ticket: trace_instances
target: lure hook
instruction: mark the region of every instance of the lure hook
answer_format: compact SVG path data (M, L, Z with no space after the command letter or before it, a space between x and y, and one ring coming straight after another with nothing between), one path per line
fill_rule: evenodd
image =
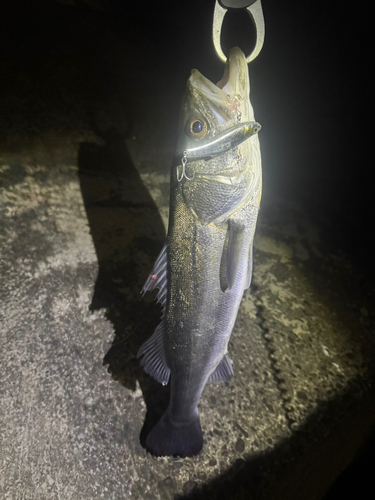
M188 177L186 173L187 154L187 150L184 150L183 152L183 156L181 160L182 168L182 173L180 177L179 175L178 166L177 169L177 181L180 182L184 177L188 180L193 180L195 175L193 172L193 177L191 178Z

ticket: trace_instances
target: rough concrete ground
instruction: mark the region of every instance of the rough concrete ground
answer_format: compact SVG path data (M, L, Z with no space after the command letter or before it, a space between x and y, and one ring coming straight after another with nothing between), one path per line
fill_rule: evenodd
M151 295L142 298L139 292L164 241L168 215L169 168L174 149L174 128L186 75L173 79L173 69L151 58L149 41L129 26L124 29L112 14L76 10L68 7L37 5L9 14L2 29L3 45L11 48L2 68L6 87L0 98L2 111L0 168L1 176L1 404L0 497L6 499L108 500L190 498L319 499L354 455L373 426L375 410L372 385L374 350L373 290L331 236L338 230L324 213L314 212L288 200L282 192L265 192L255 242L255 272L251 290L245 293L229 348L236 375L230 383L207 386L200 405L205 447L199 456L189 459L150 457L141 445L146 433L161 415L168 401L168 391L143 373L135 353L157 324L160 312Z

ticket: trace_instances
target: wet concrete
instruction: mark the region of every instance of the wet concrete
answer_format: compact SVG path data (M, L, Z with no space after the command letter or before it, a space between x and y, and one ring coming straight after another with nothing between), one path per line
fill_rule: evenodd
M158 324L160 312L151 295L142 298L139 292L164 241L168 218L169 176L179 104L190 67L206 60L201 54L193 64L194 52L173 62L160 55L144 25L137 25L110 6L101 11L44 2L25 4L9 3L2 17L2 46L7 49L2 68L5 88L1 95L1 322L1 407L0 494L4 499L173 499L187 498L322 499L329 486L352 459L373 428L375 412L373 388L374 332L374 288L343 241L350 222L340 213L340 194L334 200L335 212L307 197L289 196L294 188L272 182L272 161L265 165L265 187L255 244L255 267L252 290L245 292L229 348L236 375L230 383L207 386L199 406L205 443L201 455L190 459L150 457L142 446L144 436L164 411L169 392L144 374L136 358L138 348ZM268 149L278 141L264 130L264 142ZM286 180L293 177L286 166L282 172ZM253 71L262 71L258 60ZM217 71L210 62L206 71Z

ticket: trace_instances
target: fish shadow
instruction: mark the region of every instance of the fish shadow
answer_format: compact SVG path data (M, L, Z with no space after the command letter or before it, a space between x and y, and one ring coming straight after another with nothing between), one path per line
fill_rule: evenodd
M153 295L141 296L140 291L165 240L165 229L158 210L131 159L126 142L131 136L129 125L101 123L100 118L93 116L91 124L99 142L81 142L78 155L79 180L86 212L99 266L90 311L105 309L105 318L111 322L115 335L111 346L102 361L113 378L134 392L138 383L142 391L147 409L146 417L141 434L141 442L143 446L148 433L164 413L169 401L169 388L160 385L144 372L137 358L137 353L141 345L153 332L160 320L161 308L156 303Z

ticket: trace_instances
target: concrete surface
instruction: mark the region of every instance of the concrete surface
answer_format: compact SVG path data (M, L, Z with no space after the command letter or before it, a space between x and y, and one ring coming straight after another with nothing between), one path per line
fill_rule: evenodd
M173 77L173 68L155 58L143 65L152 48L137 30L120 28L113 13L99 12L40 2L17 11L10 7L2 31L9 51L3 67L7 87L0 97L2 109L0 166L1 178L1 266L0 499L45 500L225 498L254 499L319 499L354 456L373 428L375 411L373 392L374 328L373 287L354 266L335 238L339 226L322 211L309 210L280 193L265 190L255 243L255 271L251 290L245 293L229 348L236 375L230 384L208 385L199 404L205 445L200 455L190 459L150 457L142 446L144 436L161 415L168 401L168 391L144 374L135 356L139 347L157 325L160 312L151 295L142 298L139 293L164 240L168 217L169 169L175 141L174 130L185 76Z

